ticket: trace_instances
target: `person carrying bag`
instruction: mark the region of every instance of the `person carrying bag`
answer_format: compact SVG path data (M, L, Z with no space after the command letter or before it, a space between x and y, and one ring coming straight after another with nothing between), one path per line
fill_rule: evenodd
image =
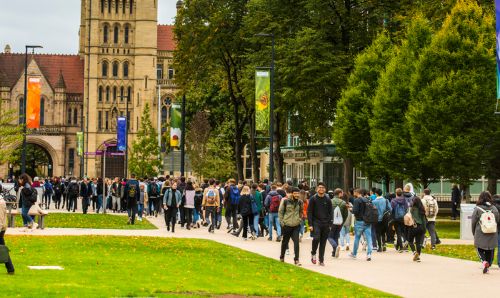
M6 202L3 197L0 197L0 263L4 263L6 268L9 275L13 275L15 271L14 267L9 254L9 249L5 245L4 237L7 227L7 211Z

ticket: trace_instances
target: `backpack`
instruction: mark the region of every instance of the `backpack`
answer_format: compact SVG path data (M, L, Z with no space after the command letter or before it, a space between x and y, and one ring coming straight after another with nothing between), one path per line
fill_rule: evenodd
M386 208L382 218L382 222L386 225L390 222L391 216L391 212L389 208L389 201L386 199L385 198L386 204Z
M259 214L258 213L258 210L256 201L254 196L252 195L250 196L251 204L252 214L255 215Z
M136 196L136 185L134 184L130 184L129 186L128 193L128 197L131 198L135 198Z
M152 183L151 186L151 197L158 197L159 193L158 189L158 185L156 183Z
M62 192L61 187L61 186L59 183L54 185L54 190L56 194L60 194Z
M426 200L426 217L429 218L433 218L435 217L437 213L436 211L437 207L437 203L435 199L435 198L432 197L432 200Z
M229 195L231 200L231 204L234 205L239 205L240 193L237 187L235 186L231 186L230 189L230 193Z
M78 196L79 192L79 187L77 183L72 182L72 184L71 182L68 188L70 189L68 191L70 195L77 196Z
M207 192L207 196L206 203L210 205L212 205L216 203L216 196L215 189L209 188Z
M336 206L333 213L333 224L336 225L342 225L343 223L343 218L341 213L340 206Z
M275 195L271 197L270 203L270 207L269 208L271 213L276 213L278 212L281 200L281 196L279 194L275 194Z
M409 209L408 211L404 216L404 222L405 226L411 227L415 227L416 225L415 221L414 220L410 211Z
M53 188L51 184L50 183L46 183L44 186L45 190L45 193L48 194L52 194Z
M36 189L32 187L31 190L31 194L29 198L28 198L31 203L34 204L37 202L38 198L38 193Z
M372 201L368 199L368 200L364 202L365 204L365 206L363 216L363 221L367 224L371 224L378 223L378 210L376 206L374 205L373 205Z
M496 221L495 216L491 211L492 210L485 210L477 206L477 207L482 213L480 216L479 223L481 227L481 231L485 234L488 234L497 233L497 225Z
M406 213L404 204L399 204L401 203L396 202L396 205L394 209L394 219L399 221L404 219L404 217Z

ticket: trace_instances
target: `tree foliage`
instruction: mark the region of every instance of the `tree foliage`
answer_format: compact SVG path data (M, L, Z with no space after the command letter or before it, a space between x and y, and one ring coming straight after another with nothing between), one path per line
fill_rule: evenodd
M158 144L156 129L155 131L150 120L150 111L149 104L146 102L141 119L140 127L136 138L133 142L129 162L129 171L139 177L151 177L157 175L161 166L161 160L159 159L160 151Z
M13 162L16 157L13 153L14 153L13 146L22 140L22 133L23 128L22 125L12 125L17 119L16 111L3 109L0 102L0 164L8 162Z
M188 129L186 136L186 152L189 158L193 172L198 174L204 177L205 166L205 162L208 157L208 143L211 131L211 126L208 117L207 113L203 111L198 111L191 120Z

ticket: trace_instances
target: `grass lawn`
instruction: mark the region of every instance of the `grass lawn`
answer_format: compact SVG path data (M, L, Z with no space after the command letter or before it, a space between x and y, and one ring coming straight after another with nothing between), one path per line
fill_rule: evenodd
M33 296L44 297L62 297L159 296L191 296L201 297L230 294L239 295L303 297L386 297L391 295L353 283L313 272L212 241L191 239L175 239L128 237L107 237L101 236L77 237L67 236L57 237L7 236L6 241L11 250L12 259L16 268L16 275L1 277L2 283L1 295L7 297ZM28 270L27 265L58 265L64 267L63 271L44 270L40 271Z
M436 223L436 230L438 234L440 239L460 239L460 221L458 220L454 221L448 220L440 220L438 219Z
M467 260L480 262L476 252L475 246L471 245L437 245L435 250L427 249L424 250L424 253L437 255ZM495 258L493 263L497 265L497 253L495 250Z
M45 220L45 228L82 228L105 229L127 229L131 230L152 229L158 229L145 218L144 217L142 223L136 220L134 225L127 225L128 218L126 216L122 216L107 214L92 214L70 213L49 213ZM23 227L22 220L20 216L16 216L16 227Z

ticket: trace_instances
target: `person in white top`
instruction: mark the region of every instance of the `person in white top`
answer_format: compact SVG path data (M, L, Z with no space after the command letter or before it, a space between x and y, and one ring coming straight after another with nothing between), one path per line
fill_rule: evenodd
M422 202L424 206L427 219L427 225L426 227L430 235L431 239L431 249L435 249L436 244L437 240L437 235L435 227L436 217L438 213L439 209L438 203L436 199L431 195L430 189L424 189L424 197L422 198Z

